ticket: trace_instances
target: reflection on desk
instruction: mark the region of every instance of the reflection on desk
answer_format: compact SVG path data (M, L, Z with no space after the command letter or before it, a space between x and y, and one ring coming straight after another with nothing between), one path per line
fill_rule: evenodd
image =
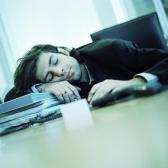
M143 98L140 98L126 102L93 110L91 114L94 122L94 127L72 131L67 130L62 119L54 120L39 126L33 127L32 128L5 136L0 138L0 167L5 168L51 168L55 167L62 168L112 168L166 168L168 164L168 132L167 134L168 126L168 90L157 95Z

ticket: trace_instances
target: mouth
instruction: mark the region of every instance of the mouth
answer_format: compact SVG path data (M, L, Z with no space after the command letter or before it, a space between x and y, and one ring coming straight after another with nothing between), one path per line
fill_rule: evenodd
M68 79L70 79L72 76L73 75L72 68L70 67L67 73L65 78Z

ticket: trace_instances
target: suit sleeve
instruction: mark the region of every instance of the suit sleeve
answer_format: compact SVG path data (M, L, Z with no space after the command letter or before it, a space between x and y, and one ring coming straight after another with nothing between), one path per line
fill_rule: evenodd
M168 51L159 49L138 49L138 68L142 71L144 72L153 74L158 76L159 77L159 81L163 84L168 84Z
M131 78L132 77L137 74L140 73L144 72L153 74L158 76L161 83L166 84L168 84L168 51L166 50L156 49L152 49L148 48L144 49L139 48L136 44L128 41L123 40L111 39L106 39L95 42L94 42L82 48L80 52L86 55L88 55L88 57L93 57L96 61L100 62L102 66L109 67L113 67L113 69L117 69L121 73L128 72L124 74L129 74Z

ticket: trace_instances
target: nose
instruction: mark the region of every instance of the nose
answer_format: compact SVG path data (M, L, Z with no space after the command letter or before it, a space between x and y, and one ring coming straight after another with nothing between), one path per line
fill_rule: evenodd
M59 77L64 75L65 71L64 68L59 68L53 67L49 70L54 74L52 75L58 76L59 76Z

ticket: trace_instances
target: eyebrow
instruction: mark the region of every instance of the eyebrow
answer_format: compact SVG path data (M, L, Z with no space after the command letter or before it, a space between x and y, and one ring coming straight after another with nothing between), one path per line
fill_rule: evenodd
M52 65L51 64L51 62L52 54L49 59L48 66ZM48 71L45 76L44 81L46 82L47 77L49 73Z

